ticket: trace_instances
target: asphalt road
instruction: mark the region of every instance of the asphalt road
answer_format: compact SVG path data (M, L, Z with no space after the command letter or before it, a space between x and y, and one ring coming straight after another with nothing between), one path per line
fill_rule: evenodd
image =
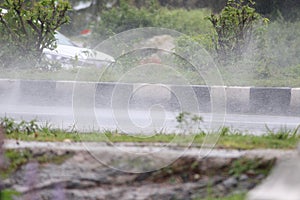
M183 124L180 129L180 127L176 119L179 113L173 112L166 112L157 110L153 111L145 110L120 110L104 109L82 110L74 109L71 107L57 107L9 105L0 105L0 117L10 117L16 120L28 120L37 119L41 124L50 123L54 127L66 129L74 128L75 127L80 130L89 131L92 129L97 130L113 130L117 129L126 133L134 134L137 133L151 134L155 131L158 132L162 131L163 132L185 131L193 128ZM204 130L215 130L222 126L226 126L236 130L242 131L245 133L258 134L262 134L266 132L266 125L271 129L276 131L282 128L292 129L297 127L300 123L300 117L282 116L252 115L199 113L199 115L203 117L203 122L200 123L200 128Z

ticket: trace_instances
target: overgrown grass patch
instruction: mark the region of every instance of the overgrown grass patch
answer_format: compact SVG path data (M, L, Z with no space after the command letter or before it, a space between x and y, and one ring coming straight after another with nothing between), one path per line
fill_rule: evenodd
M268 136L268 135L261 136L247 135L227 135L225 136L221 136L219 139L217 146L221 148L247 149L265 148L280 149L291 149L296 148L297 145L299 141L299 137L284 139L280 139Z
M74 142L97 142L120 143L171 143L179 146L188 144L193 141L192 145L200 148L205 139L206 134L200 133L201 134L186 136L188 135L164 134L156 134L151 136L139 135L130 135L107 131L108 132L96 133L97 132L91 133L71 133L60 130L57 130L50 134L42 132L38 132L38 133L34 135L30 135L14 133L6 136L7 139L14 139L26 141L36 141L59 142L67 141ZM268 148L275 149L292 149L296 148L299 141L299 136L283 139L277 138L273 136L267 135L260 136L252 135L239 135L229 134L221 136L216 133L214 133L216 137L220 136L215 148L236 149L246 150L259 148L264 149Z
M54 129L48 124L42 126L37 124L35 120L28 122L27 121L15 122L13 118L1 118L0 124L2 131L7 139L11 139L27 141L65 142L95 142L118 143L168 143L179 146L184 145L184 146L189 145L201 147L204 142L207 138L213 138L216 143L216 148L250 149L261 148L284 149L291 149L296 148L300 138L299 130L300 126L291 129L286 127L283 127L276 131L271 129L266 126L266 133L262 135L254 135L250 133L246 133L236 130L232 130L228 127L222 127L216 132L209 133L200 130L198 134L188 134L188 131L184 134L172 134L161 132L152 135L138 134L127 134L116 131L109 131L111 130L86 133L81 133L74 130L68 131L60 129ZM188 114L183 114L176 118L180 125L187 126L191 123L199 123L203 118L190 118L195 121L186 120L190 117Z
M41 154L35 155L31 150L27 149L15 150L10 149L5 151L4 156L7 161L7 166L5 166L3 170L1 170L0 176L4 178L8 177L8 176L14 172L20 167L25 164L31 162L37 162L40 164L47 163L51 163L59 165L63 163L66 159L70 158L73 154L71 153L67 153L62 155L50 154Z
M210 197L203 199L206 200L242 200L246 199L246 194L244 193L240 193L238 194L234 194L224 197L214 198L216 197ZM197 198L194 200L200 200L200 197L199 199Z
M4 189L5 190L1 190L0 193L0 199L3 200L14 200L16 196L17 197L20 196L20 192L19 194L18 192L14 190Z

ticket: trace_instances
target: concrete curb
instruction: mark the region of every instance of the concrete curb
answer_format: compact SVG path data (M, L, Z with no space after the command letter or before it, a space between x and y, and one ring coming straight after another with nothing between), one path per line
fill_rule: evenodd
M201 158L205 157L232 158L236 158L244 156L250 158L258 158L271 159L275 158L280 159L285 159L294 158L299 153L295 150L267 149L242 150L232 149L217 149L219 148L211 149L206 149L201 146L195 147L193 146L187 149L185 146L181 146L177 144L163 143L126 143L124 142L116 143L112 146L104 142L47 142L25 141L18 141L18 143L14 140L5 140L4 148L9 149L22 149L26 148L33 149L57 150L78 151L102 151L106 152L111 151L115 153L125 153L131 152L132 154L136 153L147 152L158 152L162 150L168 151L172 155L178 156L179 153L182 156L188 156ZM122 150L122 152L116 151L116 147L118 150Z
M272 170L271 174L259 185L250 191L247 195L247 200L263 200L261 199L268 200L300 200L300 189L299 191L300 183L300 174L298 173L300 166L300 161L299 150L296 155L289 157L285 157L280 159Z
M209 86L199 85L193 85L189 86L179 85L147 84L115 83L101 83L83 82L85 84L93 84L93 86L87 88L95 88L94 93L95 99L94 103L96 107L108 107L112 106L147 108L157 104L167 109L189 111L212 112L212 103L216 106L213 111L218 110L229 113L273 114L297 115L300 114L300 88L266 87L268 88L258 87ZM51 106L59 105L72 106L74 88L80 89L80 87L75 87L82 82L67 81L29 80L18 80L0 79L0 103L14 105L28 105ZM82 91L80 95L84 95L86 91ZM194 108L196 103L198 108ZM226 108L217 108L222 106Z

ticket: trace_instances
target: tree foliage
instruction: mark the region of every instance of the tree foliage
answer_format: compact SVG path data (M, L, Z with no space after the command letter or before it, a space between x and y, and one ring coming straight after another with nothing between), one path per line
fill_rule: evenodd
M251 1L245 4L243 0L237 0L239 1L232 0L228 0L227 4L224 8L219 15L213 14L208 18L212 24L214 29L216 33L216 37L214 37L214 41L215 49L217 53L220 60L225 60L232 57L239 58L243 53L246 47L247 48L255 33L255 25L261 20L267 21L267 19L261 17L261 15L257 13L254 7L254 3Z
M0 42L1 46L0 55L1 64L7 67L17 64L16 62L21 63L25 67L31 66L39 61L45 48L54 49L55 47L55 31L58 29L64 24L68 23L69 19L66 14L70 7L69 1L63 0L42 0L38 1L16 0L6 0L0 5L1 9L0 22Z
M96 24L97 35L96 33L95 37L98 41L99 37L102 40L108 38L108 37L121 32L136 28L154 26L154 18L156 11L150 7L150 9L145 7L139 8L133 6L127 3L126 0L120 0L119 5L110 9L102 11L101 18L100 22Z

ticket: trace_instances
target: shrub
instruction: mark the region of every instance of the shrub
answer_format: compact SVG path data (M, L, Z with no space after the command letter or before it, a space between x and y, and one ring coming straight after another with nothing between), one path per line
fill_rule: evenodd
M120 1L120 5L119 7L115 7L109 10L105 10L102 12L101 19L99 23L96 27L96 33L93 38L99 40L100 37L102 41L103 40L117 33L136 28L151 26L153 26L153 23L151 18L153 17L151 12L150 12L145 8L141 8L139 9L135 7L131 6L124 1Z
M120 6L107 10L103 10L101 16L100 22L96 25L95 32L92 43L97 39L99 43L99 38L103 40L115 34L132 29L146 27L155 27L166 28L174 30L181 32L185 34L196 36L200 34L206 34L211 32L211 26L208 21L204 20L208 14L210 10L202 9L197 10L175 9L169 9L160 7L154 2L148 7L142 7L138 8L129 4L124 1L120 1Z
M207 20L205 20L206 16L211 12L207 9L190 10L182 9L170 9L162 8L156 13L155 17L155 21L154 24L156 27L160 27L172 29L191 36L197 36L200 34L207 34L211 32L212 31L212 27Z
M215 31L216 35L214 39L215 49L218 55L219 61L226 61L231 58L238 59L242 56L245 49L249 46L255 32L255 26L258 22L258 21L264 19L255 11L254 4L251 0L249 4L244 4L243 0L236 1L232 0L228 0L227 4L220 14L218 15L213 14L208 18L212 24ZM268 21L265 18L264 21Z
M277 20L269 25L265 36L268 47L267 48L267 52L272 59L273 64L279 67L284 67L296 65L300 64L300 40L299 42L300 34L300 22L287 22L283 20Z
M26 121L22 120L22 121L18 123L14 119L5 117L0 119L0 127L2 127L7 135L13 134L16 133L24 133L28 135L30 135L36 133L40 128L36 121L37 120Z

